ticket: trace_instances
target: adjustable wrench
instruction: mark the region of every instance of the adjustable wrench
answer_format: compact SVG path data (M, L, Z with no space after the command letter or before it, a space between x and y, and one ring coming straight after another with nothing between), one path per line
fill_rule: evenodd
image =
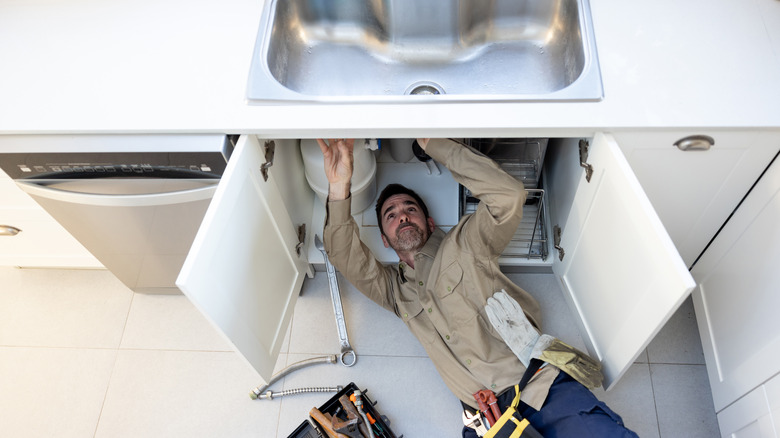
M479 437L483 436L487 433L487 429L479 412L472 415L468 413L465 409L462 416L464 425L469 428L474 429Z
M357 357L349 342L345 318L341 301L338 281L334 267L330 262L323 244L318 235L315 234L314 241L316 248L322 252L326 268L329 281L329 285L341 348L341 353L339 360L341 364L348 367L352 366L356 363ZM351 356L351 362L344 361L346 356Z

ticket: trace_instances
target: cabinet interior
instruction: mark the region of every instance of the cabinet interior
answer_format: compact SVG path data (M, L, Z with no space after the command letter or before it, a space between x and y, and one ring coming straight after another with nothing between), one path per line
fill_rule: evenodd
M552 273L552 259L554 252L552 213L559 209L560 220L565 220L568 208L555 200L561 192L561 199L571 201L582 169L579 165L577 147L580 138L460 138L455 140L470 146L492 158L506 171L522 181L528 191L522 222L515 236L499 259L499 263L508 271L539 272ZM458 184L443 165L426 163L413 156L406 161L398 162L390 152L391 139L381 139L379 150L374 151L377 164L376 187L377 195L387 184L396 182L406 185L419 193L426 203L437 225L446 231L457 223L461 216L474 211L478 202L466 189ZM370 208L353 214L360 227L361 238L382 263L397 263L395 252L382 246L372 202ZM314 195L311 226L312 234L321 233L325 218L324 204ZM324 266L321 254L309 244L309 261L319 270ZM555 182L550 182L550 175L574 173Z

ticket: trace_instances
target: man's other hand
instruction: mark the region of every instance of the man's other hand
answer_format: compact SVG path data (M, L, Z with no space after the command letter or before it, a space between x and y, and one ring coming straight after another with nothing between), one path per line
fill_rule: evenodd
M326 176L329 182L329 200L339 200L348 199L350 192L350 185L353 172L354 158L353 153L354 143L354 139L316 139L319 145L323 154L324 160L324 168Z

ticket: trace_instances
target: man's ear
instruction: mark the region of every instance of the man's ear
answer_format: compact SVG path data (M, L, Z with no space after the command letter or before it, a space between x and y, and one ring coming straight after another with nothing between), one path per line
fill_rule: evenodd
M429 233L431 233L435 230L435 226L434 221L432 217L428 217L427 222L428 223Z
M385 247L386 248L390 248L390 246L384 234L385 233L381 233L381 238Z

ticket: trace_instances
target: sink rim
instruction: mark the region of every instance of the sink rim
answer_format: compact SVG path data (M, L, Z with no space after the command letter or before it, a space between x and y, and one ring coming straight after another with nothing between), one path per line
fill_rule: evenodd
M487 94L474 93L446 94L409 94L323 95L306 94L290 89L278 81L271 72L267 60L273 26L274 12L280 0L269 0L265 2L252 57L246 91L247 103L251 105L291 103L368 104L447 103L471 102L478 103L501 102L598 102L604 99L604 92L593 27L589 0L577 0L579 18L581 25L584 61L582 71L575 80L565 87L555 91L543 93ZM435 79L408 85L407 92L416 84L436 84Z

